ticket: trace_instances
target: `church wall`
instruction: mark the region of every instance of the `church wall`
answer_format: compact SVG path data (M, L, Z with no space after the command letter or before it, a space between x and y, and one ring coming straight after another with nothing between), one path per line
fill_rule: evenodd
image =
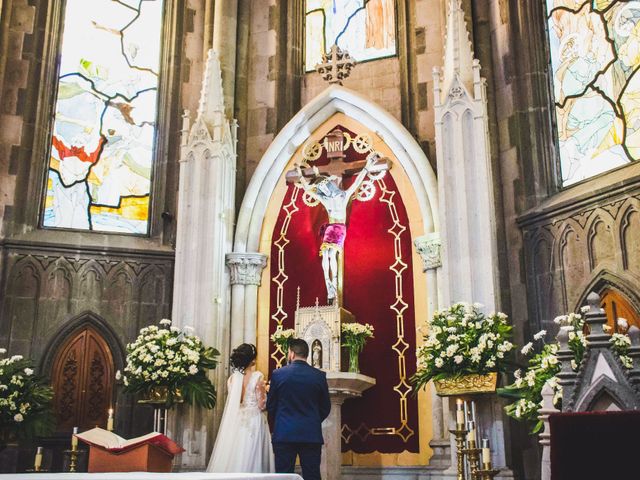
M475 30L485 29L483 13L488 8L489 41L476 31L474 41L483 66L483 75L489 79L490 112L494 111L493 146L497 152L501 180L499 184L504 231L499 247L507 261L508 268L502 268L503 308L514 321L516 342L523 345L541 327L554 331L553 317L579 308L590 290L613 285L637 305L640 260L637 247L630 247L633 229L637 229L638 165L632 165L591 179L567 189L560 190L556 143L552 120L553 106L550 90L546 28L543 2L511 2L504 0L489 3L473 0ZM518 426L512 429L512 467L526 478L539 478L538 448L534 439ZM491 75L486 74L487 57L490 61Z
M297 111L326 88L327 84L314 72L304 73L302 64L303 32L300 28L304 15L301 2L286 0L277 2L273 0L239 0L238 62L235 114L240 124L238 147L238 198L241 198L260 159L278 132ZM435 169L435 135L433 119L432 68L443 65L443 42L446 8L446 0L398 0L396 4L397 46L398 52L396 56L357 64L343 86L354 90L380 105L402 122L417 139ZM242 18L248 22L248 27L243 29ZM244 53L241 45L247 45Z
M9 353L30 356L38 364L63 328L84 312L91 312L105 321L122 347L134 339L139 328L169 316L171 311L175 233L175 208L178 180L178 153L182 111L187 108L194 116L198 104L206 47L203 41L205 0L165 0L166 10L160 105L158 152L155 165L149 236L137 236L40 229L38 223L49 120L45 106L53 104L49 96L54 78L56 51L50 45L57 37L57 17L61 4L58 0L8 0L3 2L0 20L0 136L0 347L7 348ZM148 429L149 415L133 414L132 399L119 394L116 427L124 434Z

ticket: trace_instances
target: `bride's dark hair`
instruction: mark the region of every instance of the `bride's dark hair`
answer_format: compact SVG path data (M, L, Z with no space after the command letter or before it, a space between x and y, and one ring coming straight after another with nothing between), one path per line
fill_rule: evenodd
M244 343L240 345L232 351L230 358L230 364L233 369L240 372L244 372L245 369L250 366L252 362L256 359L257 354L256 347L251 344Z

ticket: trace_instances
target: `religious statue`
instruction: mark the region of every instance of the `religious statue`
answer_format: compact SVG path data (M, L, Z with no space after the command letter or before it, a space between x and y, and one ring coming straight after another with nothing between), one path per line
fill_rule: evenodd
M312 348L312 366L315 368L322 368L323 365L322 360L322 345L320 341L316 339L313 343Z
M329 219L328 223L322 226L321 232L322 238L319 254L322 258L322 266L324 274L328 301L331 305L335 302L338 295L338 256L343 254L343 249L347 231L346 223L347 219L347 209L351 201L367 176L372 170L378 159L378 155L370 155L365 165L358 173L350 187L345 190L341 188L342 178L335 175L320 173L317 167L312 167L313 171L312 181L307 180L304 173L299 165L295 165L299 178L298 183L311 198L318 201L326 209Z

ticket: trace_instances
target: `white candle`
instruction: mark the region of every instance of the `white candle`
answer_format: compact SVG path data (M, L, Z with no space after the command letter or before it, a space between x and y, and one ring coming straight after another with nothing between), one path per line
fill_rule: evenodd
M35 457L34 465L34 469L35 471L39 471L41 467L42 463L43 453L43 447L37 447L37 451Z
M464 426L464 419L463 402L461 399L457 399L456 402L456 422L457 426L465 427Z
M108 411L107 430L111 432L114 428L114 420L113 415L114 411L111 407Z
M468 423L468 429L467 440L470 444L472 441L475 446L476 439L475 434L476 436L475 423L476 422L470 421Z
M78 445L78 440L76 434L77 436L78 431L78 427L74 427L72 436L71 443L72 450L76 450Z
M482 439L482 463L487 466L491 464L491 454L489 446L489 442L488 439Z

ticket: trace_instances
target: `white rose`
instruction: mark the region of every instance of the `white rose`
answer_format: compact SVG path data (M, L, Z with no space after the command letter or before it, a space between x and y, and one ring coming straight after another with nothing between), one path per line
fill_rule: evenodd
M461 355L457 355L454 357L454 361L457 365L458 364L462 363L463 359L463 356Z
M0 348L0 354L6 354L7 350L4 348Z
M198 369L197 366L192 364L189 368L189 374L194 375L198 373Z
M438 368L441 368L443 366L444 362L442 359L443 358L436 358L435 362L435 366Z
M18 423L22 422L24 419L23 415L19 413L18 413L14 415L14 421Z
M162 325L171 325L172 323L173 322L169 319L162 319L159 323Z
M25 375L29 376L33 374L34 372L34 370L30 368L25 368L24 371Z

